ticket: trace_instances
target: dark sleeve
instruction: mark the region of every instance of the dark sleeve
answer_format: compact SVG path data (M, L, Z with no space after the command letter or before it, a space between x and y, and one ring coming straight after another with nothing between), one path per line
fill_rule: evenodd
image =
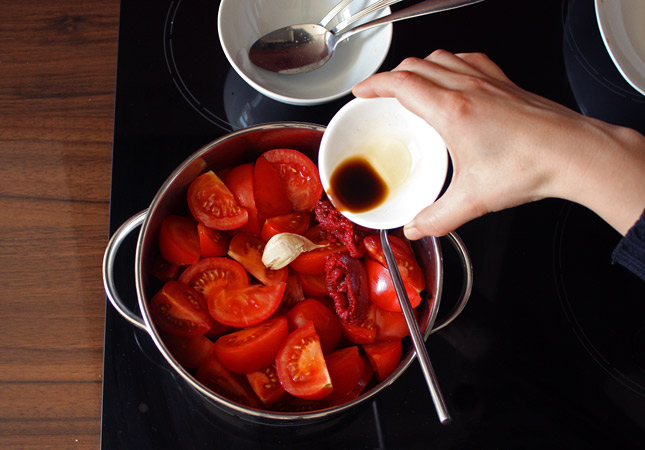
M623 238L619 242L612 254L612 262L621 264L645 281L645 211L644 211L639 219Z

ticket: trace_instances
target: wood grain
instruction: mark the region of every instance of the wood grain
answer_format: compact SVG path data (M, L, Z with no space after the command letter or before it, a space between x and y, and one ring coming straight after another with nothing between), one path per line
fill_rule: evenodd
M105 303L101 277L101 261L107 238L111 153L119 5L118 0L52 0L48 1L24 0L20 2L0 1L3 17L0 27L0 406L0 449L94 449L99 448L103 335Z

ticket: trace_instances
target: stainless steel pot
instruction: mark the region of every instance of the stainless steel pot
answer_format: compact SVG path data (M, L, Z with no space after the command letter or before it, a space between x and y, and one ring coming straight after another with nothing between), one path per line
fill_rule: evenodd
M209 402L232 415L257 423L268 424L304 424L329 418L371 398L390 385L409 367L416 355L411 345L405 347L404 356L397 369L386 379L371 388L354 401L331 408L308 412L274 412L251 408L232 401L214 392L202 384L188 371L181 366L166 347L157 328L151 319L148 304L155 292L156 286L151 273L151 267L158 250L158 235L162 219L170 214L185 211L188 186L198 175L208 170L217 170L255 160L262 152L275 148L294 148L308 155L315 162L324 127L311 124L286 122L260 125L243 129L226 135L204 146L186 160L171 174L158 191L147 210L142 211L128 219L115 233L110 240L105 252L103 264L103 274L105 290L112 305L130 323L148 333L161 353L176 373L193 389ZM425 339L431 334L450 324L462 311L470 296L472 285L472 266L467 250L456 233L446 236L459 254L464 272L461 292L450 313L435 324L441 300L443 273L443 263L439 241L435 238L425 238L413 243L414 251L426 275L426 288L424 301L419 307L419 323ZM135 256L135 282L140 314L130 310L115 291L114 268L117 252L124 239L140 226Z

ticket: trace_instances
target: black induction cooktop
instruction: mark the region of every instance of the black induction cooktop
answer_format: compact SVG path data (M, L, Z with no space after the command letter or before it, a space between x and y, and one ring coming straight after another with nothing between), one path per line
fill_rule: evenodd
M453 419L449 426L439 424L417 363L374 400L330 422L298 427L261 426L227 415L203 401L173 373L146 333L134 328L106 302L106 314L101 447L105 450L122 449L343 448L529 449L562 448L642 448L645 441L645 284L627 271L610 263L610 252L621 237L592 213L562 200L547 200L479 218L458 230L473 258L475 282L469 305L453 324L428 338L427 347ZM121 0L110 219L111 234L130 216L146 208L171 170L201 146L233 130L260 123L291 120L325 124L350 96L325 105L306 107L281 104L254 91L230 67L218 43L216 22L219 0ZM605 50L596 25L592 0L488 0L478 5L395 24L392 48L381 70L389 70L406 56L425 56L435 49L486 52L519 86L597 118L645 130L645 100L621 78ZM115 275L119 292L135 311L133 235L119 253ZM460 264L446 244L444 303L457 296L460 284Z

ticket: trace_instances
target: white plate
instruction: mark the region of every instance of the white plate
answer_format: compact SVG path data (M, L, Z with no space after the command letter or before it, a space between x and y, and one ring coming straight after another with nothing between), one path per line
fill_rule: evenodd
M614 63L626 81L642 94L645 95L645 0L595 0L595 7L597 19L601 34L606 47Z
M313 105L329 102L350 93L353 86L377 71L383 62L389 50L392 37L392 24L386 25L362 32L339 44L331 60L321 68L308 73L288 75L274 73L257 67L249 61L248 50L255 41L266 33L285 26L300 23L318 23L339 0L221 0L218 17L219 38L226 57L239 75L256 90L269 97L287 104L300 105ZM344 12L344 19L376 0L355 0ZM390 13L390 7L361 20L358 24Z

